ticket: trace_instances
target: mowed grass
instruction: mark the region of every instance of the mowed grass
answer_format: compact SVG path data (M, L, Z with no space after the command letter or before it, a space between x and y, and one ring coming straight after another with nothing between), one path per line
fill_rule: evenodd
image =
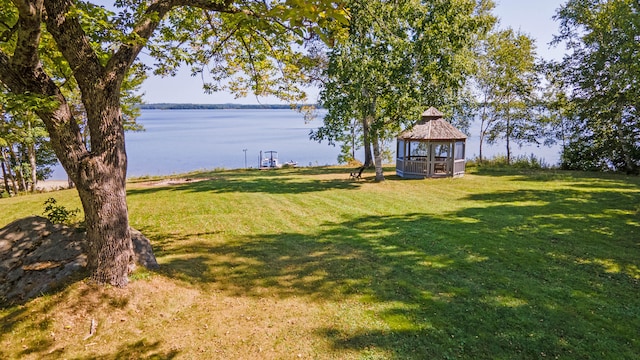
M522 173L506 170L498 172L474 171L459 179L401 180L387 167L387 182L375 184L369 171L363 181L348 181L349 169L336 167L259 171L243 170L190 174L191 182L151 186L140 180L130 182L128 197L131 225L144 233L152 243L161 268L158 272L137 271L127 289L100 288L81 282L16 307L1 309L0 359L25 358L117 359L124 358L236 359L637 359L640 351L640 178L617 175L548 171ZM81 206L73 190L0 200L0 226L26 215L42 214L42 202L52 195L68 209ZM97 331L89 337L91 319L97 323Z

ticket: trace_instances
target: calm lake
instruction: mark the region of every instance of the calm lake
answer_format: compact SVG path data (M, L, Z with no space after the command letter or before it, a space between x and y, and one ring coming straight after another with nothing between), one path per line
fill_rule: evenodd
M280 162L295 161L300 166L336 165L340 148L309 140L309 132L321 125L321 117L306 123L301 113L287 109L225 109L223 110L142 110L138 121L147 131L126 133L127 151L129 163L128 177L136 177L150 175L166 175L182 173L197 170L210 170L218 168L228 168L258 167L260 151L277 151ZM552 148L529 146L512 150L517 155L528 155L532 153L549 164L557 164L559 157L557 146ZM467 141L467 158L474 158L478 152L478 140L477 127L471 126L472 135ZM483 151L488 156L507 153L503 144L489 146L485 144ZM66 175L62 167L57 166L51 179L56 180L66 180ZM357 158L362 158L362 154L357 154Z

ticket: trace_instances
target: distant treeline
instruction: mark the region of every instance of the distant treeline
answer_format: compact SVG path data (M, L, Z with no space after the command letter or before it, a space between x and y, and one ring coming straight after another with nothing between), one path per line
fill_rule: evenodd
M286 104L235 104L231 103L223 104L195 104L173 103L156 103L152 104L141 104L138 106L142 109L153 109L170 110L193 109L220 109L218 110L227 109L291 109L291 106ZM299 108L304 105L294 105Z

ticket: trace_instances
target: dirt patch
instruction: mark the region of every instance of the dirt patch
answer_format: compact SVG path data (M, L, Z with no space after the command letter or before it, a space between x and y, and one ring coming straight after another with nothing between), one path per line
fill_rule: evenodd
M69 189L69 182L66 180L47 180L43 181L38 181L36 185L36 190L39 191L46 191L44 192L60 190Z
M212 180L212 178L178 178L174 179L165 179L153 181L136 182L134 185L138 187L150 187L167 186L184 185L182 184L195 183L205 181Z
M147 181L139 181L133 180L130 184L137 187L146 187L169 186L181 185L190 183L194 183L203 181L212 180L212 178L176 178L174 179L166 179ZM43 181L39 181L36 186L36 190L45 192L68 189L70 188L67 180L47 180Z
M52 224L48 219L36 216L16 220L0 230L0 305L23 303L32 298L52 290L75 279L86 276L87 257L86 238L85 232L59 224ZM131 229L132 238L135 256L134 262L149 268L154 268L158 267L149 242L138 230Z

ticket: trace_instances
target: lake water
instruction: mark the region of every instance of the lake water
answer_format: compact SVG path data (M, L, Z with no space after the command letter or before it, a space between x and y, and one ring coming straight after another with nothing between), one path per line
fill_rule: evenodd
M277 151L280 162L295 161L300 166L336 165L340 148L309 140L309 132L321 125L321 117L305 124L303 115L295 111L286 109L226 109L224 110L142 110L138 121L147 131L126 133L126 142L129 165L128 172L129 177L152 175L167 175L199 170L210 170L218 168L258 167L260 151ZM532 153L550 164L558 163L558 148L550 148L530 146L514 149L515 155L528 155ZM467 158L474 158L478 151L477 129L471 127L472 135L467 141ZM488 156L507 153L502 144L491 146L485 145L483 151ZM62 167L57 166L51 179L56 180L66 180L66 175ZM362 158L362 150L357 157Z

